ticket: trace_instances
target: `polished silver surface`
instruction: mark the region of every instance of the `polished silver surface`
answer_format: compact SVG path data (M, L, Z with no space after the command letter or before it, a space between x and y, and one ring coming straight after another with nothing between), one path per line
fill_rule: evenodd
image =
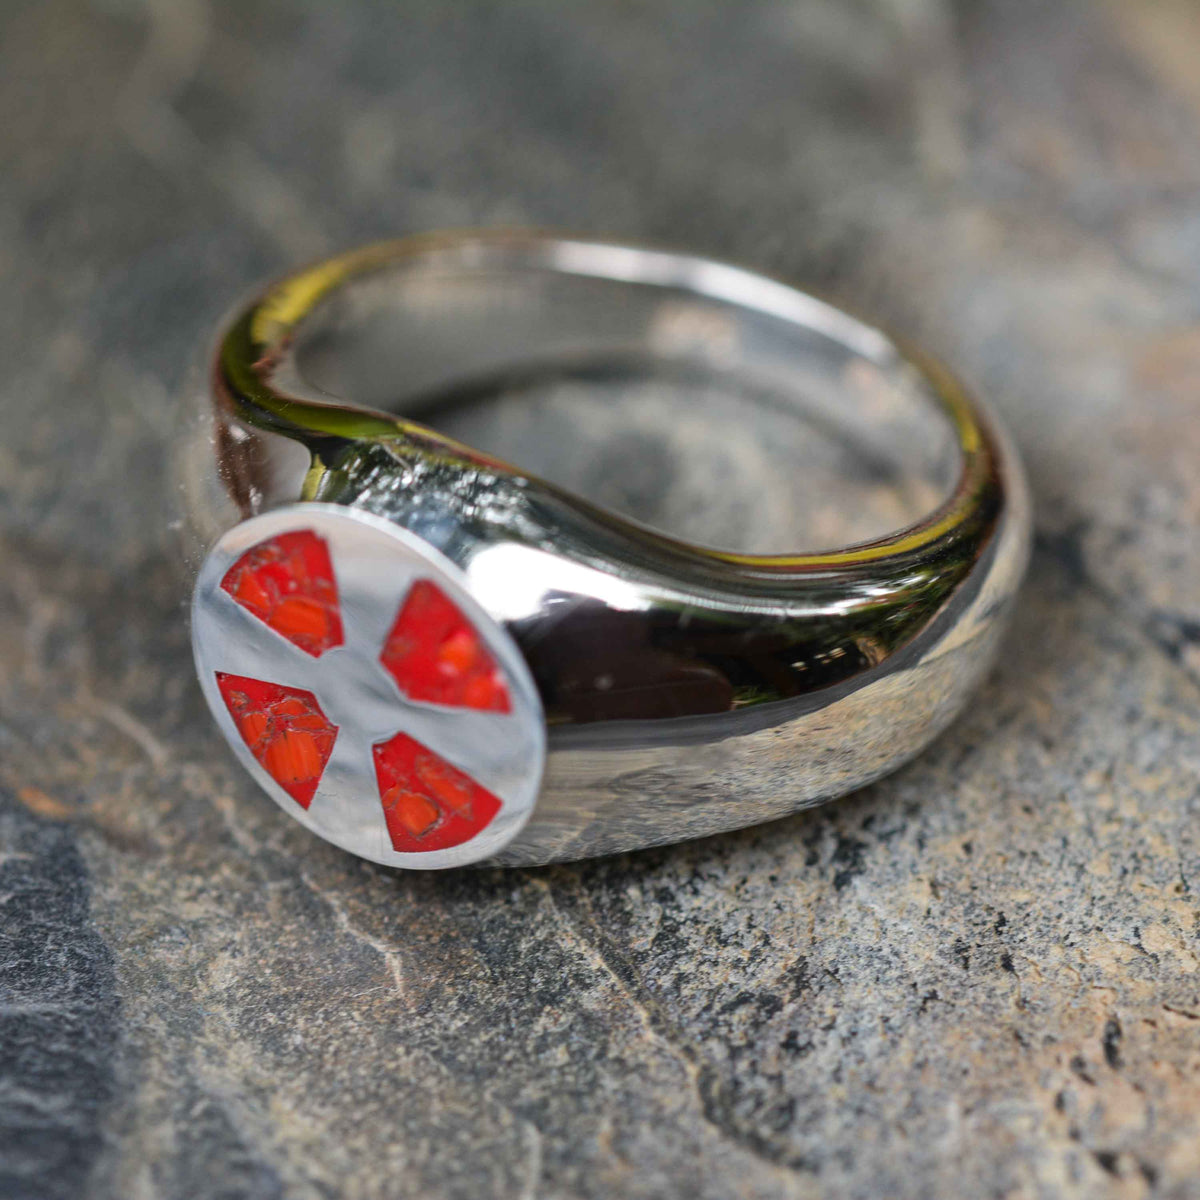
M424 542L388 521L354 509L316 503L283 507L232 527L210 552L197 581L192 606L193 645L198 677L214 717L242 764L284 811L327 840L364 858L392 867L434 869L457 866L486 858L510 842L529 819L537 798L545 760L545 723L539 696L523 659L509 635L480 608L460 572ZM501 668L512 707L508 712L475 711L416 701L403 694L380 663L386 637L414 583L430 580L462 610ZM464 844L416 853L395 851L389 839L373 764L373 748L400 732L410 736L500 798L503 807L484 829ZM298 531L315 532L329 548L345 640L317 657L306 654L239 604L220 585L228 570L248 551L277 536ZM217 685L220 674L247 677L311 694L338 731L332 752L308 808L301 807L259 763L239 731Z
M507 840L474 847L497 863L532 863L590 856L695 837L778 817L861 786L908 760L954 718L991 662L1025 567L1031 520L1022 472L1007 438L944 370L835 308L783 284L734 267L662 252L519 232L437 235L364 249L283 280L236 315L222 337L212 379L184 445L181 472L197 551L283 505L290 521L346 510L399 533L406 548L426 545L475 605L489 642L517 656L534 684L547 725L547 764L532 817ZM599 509L564 489L417 424L412 417L546 373L632 378L666 371L676 380L727 378L848 447L863 475L865 542L825 550L817 540L830 526L798 511L794 541L809 552L781 554L710 548ZM487 739L468 722L446 725L446 757L477 767ZM234 634L198 601L198 636L210 674ZM379 804L345 786L347 811ZM364 854L360 835L330 838ZM216 565L201 572L210 601ZM358 722L356 702L347 700L345 723ZM366 705L362 727L379 725Z

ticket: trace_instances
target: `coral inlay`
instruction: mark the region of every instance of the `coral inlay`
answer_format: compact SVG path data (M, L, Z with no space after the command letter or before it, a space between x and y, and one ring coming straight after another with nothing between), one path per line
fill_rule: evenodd
M290 642L315 658L343 642L343 630L339 613L337 588L327 546L324 540L310 529L280 534L253 547L241 556L223 578L221 586L234 600Z
M476 631L450 599L430 580L420 580L412 586L381 653L381 662L405 695L415 700L456 707L504 713L512 709L503 674Z
M457 846L477 836L492 820L501 809L501 801L467 775L409 736L399 733L387 741L374 746L373 753L380 796L393 849L398 852L424 852Z
M301 807L308 809L332 752L339 728L327 719L314 695L310 692L231 674L217 673L216 677L222 697L243 739L259 763Z

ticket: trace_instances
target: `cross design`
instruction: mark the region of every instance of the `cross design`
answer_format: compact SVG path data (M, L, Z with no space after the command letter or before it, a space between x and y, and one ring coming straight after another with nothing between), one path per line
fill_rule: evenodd
M294 815L338 843L382 862L392 855L425 856L470 844L493 825L514 796L513 748L528 740L528 707L517 702L522 689L498 655L494 640L449 579L434 567L401 555L386 563L326 519L276 531L218 562L219 576L208 566L209 585L198 589L195 624L198 663L211 705L235 749L240 744L288 800Z

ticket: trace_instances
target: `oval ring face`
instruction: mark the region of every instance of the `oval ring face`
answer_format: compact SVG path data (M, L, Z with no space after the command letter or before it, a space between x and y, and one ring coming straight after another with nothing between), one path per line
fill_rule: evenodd
M244 766L281 807L315 833L355 854L386 866L427 869L460 866L495 854L515 836L534 810L545 762L546 728L540 696L523 657L508 633L473 600L462 572L420 538L379 517L339 505L301 503L249 519L226 532L209 553L196 583L192 612L193 649L200 682L213 716Z

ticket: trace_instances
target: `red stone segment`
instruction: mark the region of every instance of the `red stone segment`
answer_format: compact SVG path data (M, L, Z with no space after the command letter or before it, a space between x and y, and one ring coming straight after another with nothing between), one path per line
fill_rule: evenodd
M467 775L409 736L399 733L392 738L372 747L380 796L393 849L398 852L425 852L457 846L474 838L491 822L501 808L501 801Z
M311 656L318 657L327 650L344 642L337 588L327 546L324 540L310 529L282 533L258 544L243 554L224 576L221 586L234 600L275 631Z
M308 809L330 757L339 729L328 720L311 692L229 674L217 673L216 677L222 697L244 741L264 769L304 809Z
M410 699L455 707L505 713L512 711L504 676L483 640L451 600L431 580L418 580L410 590L379 658L402 692Z

